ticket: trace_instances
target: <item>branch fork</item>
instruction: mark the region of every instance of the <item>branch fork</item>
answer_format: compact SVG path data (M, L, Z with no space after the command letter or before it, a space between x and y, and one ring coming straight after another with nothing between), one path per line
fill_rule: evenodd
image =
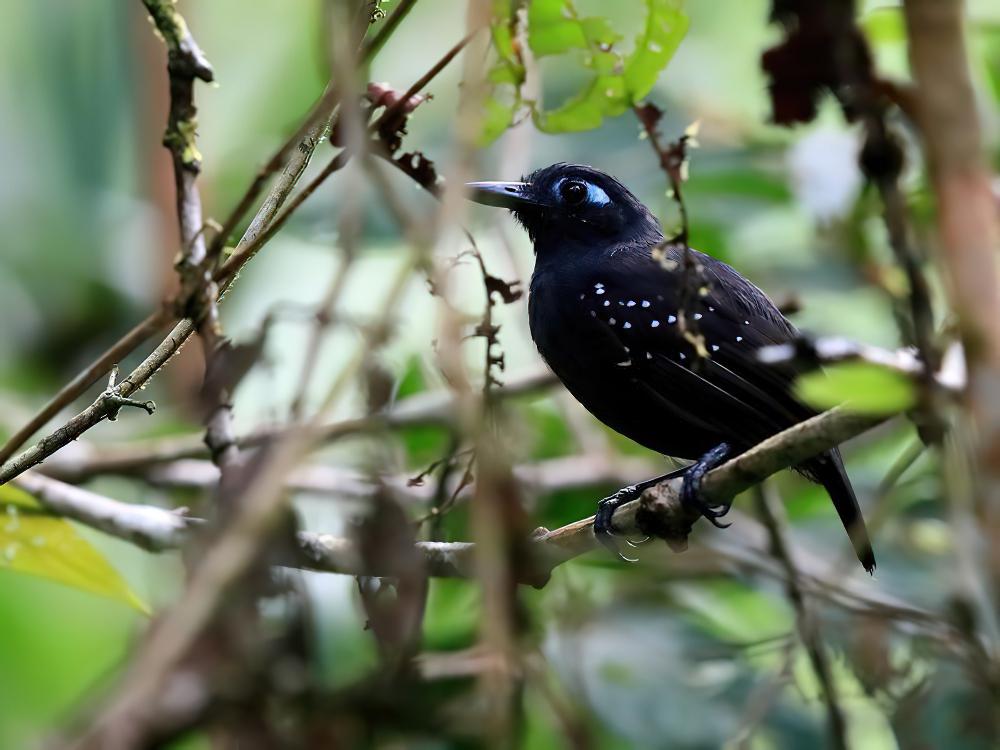
M156 404L153 400L141 401L122 396L121 385L116 385L117 376L120 368L116 364L112 367L107 388L97 400L103 407L110 422L116 421L122 408L127 407L141 408L146 411L148 415L153 415L156 409Z

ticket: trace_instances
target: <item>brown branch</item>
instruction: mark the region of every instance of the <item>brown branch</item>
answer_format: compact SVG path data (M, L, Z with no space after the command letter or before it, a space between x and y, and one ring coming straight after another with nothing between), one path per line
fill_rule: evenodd
M989 550L987 566L970 559L969 568L991 570L994 598L1000 586L1000 512L1000 389L1000 219L991 186L991 176L984 158L982 137L964 37L965 15L960 0L905 0L904 5L911 65L917 86L916 112L936 199L941 248L953 308L957 313L969 367L968 416L975 429L975 460L978 465L977 488L984 519L976 523L983 524L984 537L995 541L984 545ZM972 549L964 549L962 554L973 555ZM995 611L985 616L995 618Z
M284 438L294 433L308 428L312 439L320 443L327 443L346 437L382 429L402 429L406 427L450 423L454 420L454 398L448 391L427 391L403 399L384 412L362 417L320 423L307 427L303 424L261 428L236 439L240 448L259 447ZM45 472L72 481L81 481L92 476L107 473L133 473L157 464L163 464L180 459L206 456L206 447L198 435L160 439L146 442L135 441L116 447L105 447L82 459L70 457L52 464L52 470ZM495 393L500 398L511 398L545 389L556 384L555 377L546 370L534 370L513 377Z
M108 416L108 406L103 394L96 401L66 423L27 450L0 466L0 486L41 462L61 448L76 439ZM165 362L177 352L194 329L193 324L186 320L176 326L152 353L116 387L116 394L126 399L145 384Z
M183 545L194 520L177 513L152 506L121 502L30 472L14 480L52 511L152 551L172 549ZM799 579L804 593L848 610L913 623L925 635L954 648L962 649L962 640L942 617L877 592L867 585L854 585L839 571L799 549L795 551ZM692 570L696 573L710 572L723 573L741 570L787 581L786 573L770 559L763 536L754 535L753 519L741 517L737 526L728 532L711 534L702 540L705 550ZM354 541L322 533L300 532L298 536L299 550L286 564L318 571L354 575L392 576L396 572L390 568L365 568ZM417 542L417 547L430 574L438 577L469 578L475 575L475 545L463 542ZM588 535L591 518L550 532L536 534L534 541L539 557L558 564L560 554L566 560L566 536L579 536L582 523ZM535 576L520 582L538 584L544 581L544 576ZM577 554L595 548L595 544L583 544ZM526 476L539 471L533 466Z
M218 290L211 271L214 260L206 245L200 192L196 183L201 165L196 145L197 113L194 98L194 82L197 77L209 83L214 76L182 18L169 0L143 0L157 29L167 42L170 101L167 127L163 142L172 155L176 192L177 210L181 247L176 266L181 284L178 300L178 317L188 317L196 326L201 338L205 368L203 395L205 412L205 441L213 460L224 472L233 465L237 457L232 418L231 394L218 371L226 367L226 355L230 345L223 338L217 303Z
M272 235L266 232L253 235L255 228L269 226L308 164L316 145L316 138L310 134L306 136L292 154L261 207L245 236L237 246L234 255L240 255L240 261L226 265L226 275L216 273L223 294L242 266L252 258ZM102 401L97 401L24 452L0 466L0 485L40 462L103 420L106 414ZM185 318L176 324L163 341L119 385L120 394L127 397L144 385L184 344L197 328L192 320ZM289 213L282 214L282 221L287 220Z
M215 281L227 288L239 270L272 236L272 232L261 238L260 233L269 227L307 165L321 133L339 101L338 93L330 85L313 107L302 123L260 170L205 252L208 266L223 250L225 241L260 194L268 179L281 169L281 174L237 246L234 254L243 254L239 261L228 260L224 272L215 273ZM81 395L127 355L170 321L170 311L165 307L149 316L103 353L90 365L67 384L0 448L0 476L12 468L4 465L26 441L64 408ZM369 60L381 47L415 2L409 0L400 5L371 43L364 45L362 59ZM180 321L171 332L169 338L184 341L193 333L193 328L185 321ZM322 179L317 178L296 205L309 196ZM280 218L283 225L292 212L287 210ZM336 169L329 167L323 179ZM156 2L157 9L169 4ZM48 439L57 439L55 432Z
M305 135L288 158L281 175L233 253L213 275L223 295L236 277L241 267L254 256L323 180L344 165L348 156L340 154L279 214L280 209L305 169L317 144L322 126L315 125L323 119L315 114L335 106L337 99L331 88L313 110L297 133L305 131ZM0 465L0 485L36 465L101 421L105 415L99 402L95 403L23 453ZM122 382L122 395L126 397L146 383L187 340L197 330L192 321L186 318L175 325L164 341ZM111 364L103 357L89 369L96 372ZM271 162L279 163L289 149L285 144ZM257 196L252 185L247 195ZM44 420L37 418L32 423L44 424ZM59 407L70 401L71 397L63 400ZM414 179L418 179L420 172L413 172ZM210 247L206 252L210 258L213 251ZM233 215L241 212L239 205ZM131 341L135 346L142 341Z
M737 494L758 484L773 473L798 464L880 424L886 418L863 416L834 408L773 436L706 475L703 484L704 498L711 502L727 502ZM618 533L635 534L653 527L675 546L683 547L698 515L680 503L680 479L672 479L648 490L640 499L626 504L617 510L612 520ZM546 576L551 568L600 546L592 532L593 516L551 531L542 530L535 536L535 548L538 553L540 568L538 574L529 577L535 582ZM282 434L281 442L291 437L313 441L318 430L311 435L301 426L296 433ZM449 554L460 548L447 547ZM327 569L336 569L332 561Z
M13 456L17 450L51 419L109 372L112 367L153 335L165 327L170 319L170 315L165 307L150 315L102 353L97 359L66 384L23 426L12 435L0 449L0 467Z

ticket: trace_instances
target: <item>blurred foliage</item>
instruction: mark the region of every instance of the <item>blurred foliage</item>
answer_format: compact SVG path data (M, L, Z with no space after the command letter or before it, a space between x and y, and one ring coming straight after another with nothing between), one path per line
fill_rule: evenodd
M884 367L864 362L846 362L828 366L824 370L801 376L795 384L798 397L818 410L826 410L845 403L853 411L869 414L893 414L909 410L916 402L917 395L915 386L906 376Z
M669 0L598 3L540 0L531 4L522 30L513 0L497 0L491 81L480 166L484 178L510 178L556 160L585 161L615 173L670 224L678 221L653 154L626 108L648 95L667 111L661 130L675 136L696 118L703 122L686 192L693 245L733 264L779 300L793 296L803 305L795 320L804 330L896 346L893 269L877 201L863 191L854 163L859 139L827 105L815 124L791 131L770 127L758 55L773 40L764 0L680 4ZM168 158L159 145L166 102L161 52L138 3L37 1L0 8L0 98L1 220L9 240L0 262L0 436L8 434L67 378L160 301L174 251ZM825 718L811 671L793 636L793 616L781 589L765 576L685 578L676 557L644 547L641 567L595 555L560 567L546 589L526 593L523 604L549 671L524 692L524 748L550 748L564 743L566 721L579 726L596 747L715 748L747 732L747 705L773 681L777 698L754 725L752 748L822 746ZM221 83L199 91L203 192L210 215L223 216L262 162L319 94L328 75L321 1L180 3ZM0 570L0 747L23 747L66 716L117 670L132 641L135 616L120 605ZM934 644L901 629L861 622L831 606L822 608L854 744L859 748L992 746L980 730L991 710L973 679ZM237 338L253 334L266 314L279 315L264 365L251 373L237 395L236 414L241 431L285 416L296 385L309 316L286 312L288 300L312 310L336 262L337 206L359 188L348 179L327 183L243 275L222 308L227 330ZM894 486L878 489L890 466L914 439L912 427L887 425L845 447L845 457L863 506L888 509L876 539L880 573L871 585L924 607L948 610L955 577L937 459L924 455ZM303 573L315 624L316 672L325 683L339 687L364 676L378 660L350 579ZM509 450L520 463L577 454L584 443L604 451L659 458L594 424L552 394L511 404ZM66 522L20 513L13 541L32 551L68 544L72 561L14 555L38 573L138 604L130 588ZM405 88L465 31L452 0L422 0L372 68L372 78ZM417 279L402 304L406 312L385 355L400 399L442 387L442 378L425 363L434 333L433 303ZM403 249L389 218L370 200L360 250L342 305L362 319L376 304ZM479 589L470 582L435 580L431 585L422 639L427 651L455 652L475 643L481 608ZM994 2L970 2L971 60L980 85L993 160L1000 166L1000 23ZM792 474L777 479L798 541L823 557L849 556L832 508L819 488ZM198 429L196 414L178 395L185 383L183 358L160 374L152 387L162 408L154 421L131 415L87 433L94 444ZM849 398L856 408L878 411L913 398L882 370L835 368L806 395L822 406ZM408 145L449 161L460 73L449 68L409 126ZM532 250L492 214L474 214L478 237L490 268L507 278L529 274ZM882 70L906 78L905 36L896 10L871 1L860 18ZM609 486L528 497L534 522L551 528L585 516ZM388 474L413 473L444 454L448 432L430 427L404 430ZM497 311L510 372L539 366L518 304ZM296 499L308 527L333 532L344 527L347 504L305 495ZM906 178L920 239L929 237L930 211L922 162L912 149ZM358 338L343 326L330 335L314 379L333 381ZM113 484L117 496L174 506L188 496L127 478ZM329 465L367 467L371 456L364 440L333 445L316 459ZM522 91L527 72L518 47L523 36L540 62L542 89L530 103ZM455 270L460 301L473 312L482 304L468 267ZM445 539L468 539L468 509L461 505L444 520ZM172 590L182 578L178 565L156 567L149 588ZM134 560L117 546L94 544L114 565L129 574ZM427 210L430 201L390 174L413 210ZM353 394L336 413L347 417L364 408L361 394ZM40 533L48 540L41 548L24 542ZM1 504L31 502L4 494Z
M42 577L95 594L120 601L145 614L150 614L149 607L141 601L103 555L79 535L69 521L48 514L29 493L9 485L0 486L0 505L3 509L3 519L0 523L0 568Z

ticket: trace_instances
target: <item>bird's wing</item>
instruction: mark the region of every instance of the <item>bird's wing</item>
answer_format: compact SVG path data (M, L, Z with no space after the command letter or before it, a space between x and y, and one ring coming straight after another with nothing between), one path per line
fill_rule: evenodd
M764 366L757 360L756 351L762 346L790 341L797 333L763 293L728 266L701 255L705 293L696 293L686 312L684 329L679 309L681 270L666 271L654 261L622 260L596 274L583 301L606 332L628 349L630 373L635 383L673 405L690 405L686 412L704 427L749 446L814 414L790 394L794 371Z

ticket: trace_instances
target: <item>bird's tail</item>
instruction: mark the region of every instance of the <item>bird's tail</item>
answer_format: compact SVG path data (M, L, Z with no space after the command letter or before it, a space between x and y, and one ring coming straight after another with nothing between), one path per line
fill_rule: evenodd
M839 451L835 449L808 465L808 473L825 487L849 536L859 561L870 575L877 566L863 516L849 478L845 470Z

